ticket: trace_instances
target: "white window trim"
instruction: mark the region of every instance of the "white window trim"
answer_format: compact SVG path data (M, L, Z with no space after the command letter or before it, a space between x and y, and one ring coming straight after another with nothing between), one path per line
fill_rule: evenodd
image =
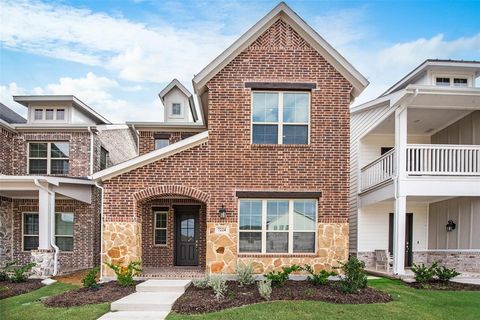
M253 144L253 127L255 124L262 125L277 125L278 129L277 144L275 145L283 145L283 125L307 125L307 144L287 144L290 145L310 145L311 115L310 117L311 109L311 92L305 91L291 91L259 90L251 90L251 108L250 112L251 112L250 122L251 126L250 131L250 143ZM304 122L291 122L283 123L283 93L303 93L308 95L308 121L303 123ZM253 122L253 97L254 93L278 93L278 122ZM265 145L263 144L254 144L257 145Z
M435 86L443 87L441 86L436 84L436 79L439 78L449 78L450 80L450 86L442 86L445 87L456 87L463 88L460 86L455 86L454 83L454 79L467 79L467 86L465 87L473 87L473 78L471 75L467 74L449 74L437 73L433 73L432 76L432 84Z
M168 214L169 216L168 211L163 210L161 211L154 211L153 230L153 245L157 247L164 247L168 246ZM165 244L158 244L155 242L156 238L156 234L157 230L165 230L166 234L166 239ZM166 216L166 227L164 228L157 228L156 223L158 214L165 214Z
M24 226L25 220L25 215L29 214L30 215L38 215L38 212L22 212L22 220L21 224L22 232L22 244L21 242L22 248L22 252L29 252L32 250L25 250L24 244L25 244L24 240L25 236L34 237L39 237L39 235L35 235L25 234L25 230Z
M54 143L68 143L69 145L69 155L70 153L70 142L68 141L30 141L28 142L27 153L27 173L30 174L30 160L47 160L47 175L51 175L51 160L68 160L70 166L70 157L62 158L52 158L51 155L51 144ZM47 157L30 157L30 145L33 143L47 143ZM70 168L69 166L69 169L66 174L62 174L64 175L68 175Z
M65 235L57 234L55 230L54 234L55 242L55 245L57 241L56 240L57 237L71 237L73 240L73 247L71 251L69 250L60 250L63 252L74 252L75 246L74 236L75 232L75 214L72 212L55 212L55 215L62 214L69 214L73 215L73 234L71 235Z
M280 255L289 255L293 256L300 255L310 255L314 256L317 255L318 247L318 238L317 240L318 232L318 199L290 199L268 198L242 198L238 199L237 208L237 223L238 227L237 236L237 254L242 255L269 255L273 256ZM277 230L267 231L267 201L280 201L278 200L289 201L289 230ZM262 230L240 230L240 201L262 201ZM294 201L300 201L303 200L311 200L315 201L315 226L314 230L293 230L294 223L293 219ZM267 236L267 232L288 232L288 252L280 253L271 253L266 251ZM240 252L240 232L256 232L262 234L261 252ZM294 232L302 232L309 233L314 232L314 252L293 252L293 236Z
M43 123L67 123L68 121L68 116L69 108L66 106L31 106L31 116L30 118L32 123L40 122ZM46 117L46 110L48 109L52 109L54 114L54 116L53 120L47 120ZM64 111L64 119L58 120L57 119L57 110L59 109L63 109ZM35 110L42 110L42 119L35 119Z
M172 118L184 118L184 108L183 103L179 102L173 102L170 104L169 113L169 117ZM175 104L179 104L180 106L180 115L177 115L173 114L173 105Z

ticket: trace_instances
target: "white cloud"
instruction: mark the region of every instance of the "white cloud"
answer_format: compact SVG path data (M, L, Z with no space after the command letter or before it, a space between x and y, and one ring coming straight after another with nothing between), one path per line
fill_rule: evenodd
M6 85L0 85L0 102L1 102L19 114L25 117L27 112L25 107L19 104L14 101L12 96L17 95L21 95L26 94L26 90L19 86L14 81Z

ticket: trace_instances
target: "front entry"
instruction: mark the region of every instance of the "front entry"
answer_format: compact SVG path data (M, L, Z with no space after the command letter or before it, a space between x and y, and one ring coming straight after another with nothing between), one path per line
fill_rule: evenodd
M412 251L413 243L413 213L406 213L405 238L405 262L404 267L411 267L413 263L413 249ZM393 213L390 213L389 218L389 251L392 255L393 251L393 238L394 222L394 218Z
M175 237L176 245L175 264L179 266L198 266L198 224L199 210L200 206L196 205L174 205L175 219L175 231L176 235Z

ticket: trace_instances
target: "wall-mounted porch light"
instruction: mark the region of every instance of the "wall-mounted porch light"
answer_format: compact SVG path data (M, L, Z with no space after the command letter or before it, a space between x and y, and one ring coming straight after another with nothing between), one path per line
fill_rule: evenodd
M448 232L452 232L450 231L455 230L456 226L456 224L452 221L454 220L448 220L446 227L446 231Z
M222 204L221 208L218 211L220 218L224 219L226 216L226 209L224 205Z

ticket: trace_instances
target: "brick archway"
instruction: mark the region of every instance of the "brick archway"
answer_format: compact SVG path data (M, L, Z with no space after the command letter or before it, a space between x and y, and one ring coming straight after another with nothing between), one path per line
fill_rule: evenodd
M197 189L189 187L176 185L161 185L142 190L132 194L137 203L142 202L148 201L152 199L157 197L180 196L185 196L199 201L207 204L210 196L206 193Z

